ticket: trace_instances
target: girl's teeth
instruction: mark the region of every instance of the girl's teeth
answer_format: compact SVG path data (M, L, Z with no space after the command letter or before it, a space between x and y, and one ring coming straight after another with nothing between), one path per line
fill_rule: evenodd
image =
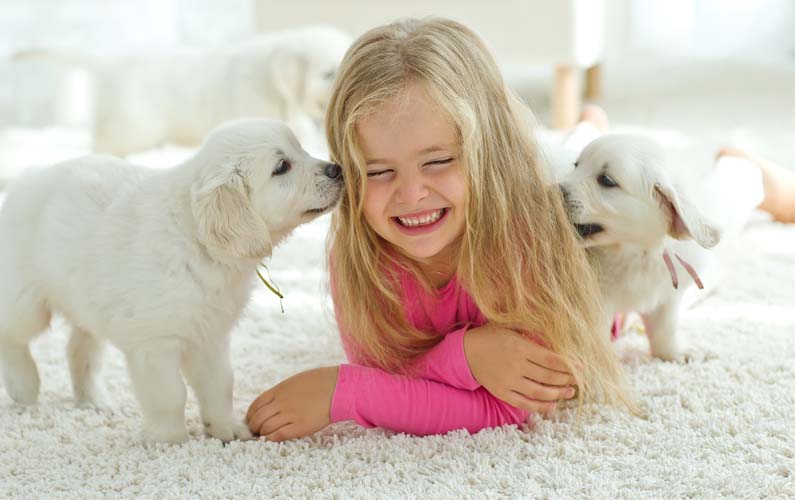
M408 218L398 217L399 221L405 226L414 227L418 226L425 225L435 222L440 218L443 213L443 209L441 209L436 212L419 218Z

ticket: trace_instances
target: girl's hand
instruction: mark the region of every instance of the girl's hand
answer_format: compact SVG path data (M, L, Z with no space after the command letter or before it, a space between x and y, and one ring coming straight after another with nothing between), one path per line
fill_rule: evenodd
M303 372L289 378L261 394L249 407L245 420L253 434L263 436L269 441L281 441L308 436L330 424L330 408L338 374L338 367L324 367Z
M466 358L473 376L483 387L496 397L515 407L534 413L547 413L554 410L558 401L574 397L576 381L559 355L513 330L486 325L468 330L464 337L464 349Z

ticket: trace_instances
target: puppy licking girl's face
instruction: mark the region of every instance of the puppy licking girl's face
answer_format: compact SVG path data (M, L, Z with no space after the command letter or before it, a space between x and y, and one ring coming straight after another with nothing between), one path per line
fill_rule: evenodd
M629 136L614 134L601 137L585 147L578 158L574 169L561 181L560 186L571 220L587 247L604 246L619 244L634 244L642 247L653 248L661 244L665 236L669 234L671 214L667 214L656 187L661 181L664 155L656 144L639 136Z
M265 149L256 166L251 173L251 182L259 186L251 192L252 202L270 230L274 232L289 230L318 216L331 210L337 203L342 193L343 181L340 166L314 158L304 151L293 134L285 127L274 130L273 147Z
M237 120L221 127L208 137L194 161L200 167L191 191L193 213L197 223L199 240L219 255L259 260L270 255L272 248L295 228L333 209L342 195L343 181L340 166L314 158L304 151L289 128L280 122L269 120Z

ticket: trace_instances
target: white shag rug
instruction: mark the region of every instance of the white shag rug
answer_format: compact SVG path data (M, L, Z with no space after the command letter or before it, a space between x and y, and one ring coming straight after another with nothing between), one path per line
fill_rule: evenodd
M309 438L280 444L252 441L223 444L203 437L195 399L186 408L193 439L184 445L143 448L137 441L140 419L120 353L110 348L105 373L115 406L104 411L74 409L64 352L66 340L59 322L33 345L43 384L38 406L18 407L0 390L0 498L498 498L795 498L795 226L778 225L758 218L743 231L742 249L731 256L724 281L715 293L684 315L682 334L718 355L710 361L683 365L649 359L645 337L632 333L615 343L647 415L644 419L601 407L589 407L578 425L568 409L529 428L505 427L470 435L463 431L423 438L363 429L349 423L335 425ZM235 374L235 406L241 418L249 402L261 391L300 370L344 361L324 289L323 248L328 217L301 228L276 251L270 265L272 276L285 294L283 315L277 298L259 288L233 335L232 351ZM784 123L791 123L795 102L769 99L769 94L739 93L730 102L746 120L747 128L735 130L736 116L728 117L714 86L733 76L749 74L746 66L732 73L721 67L710 75L699 65L672 74L635 67L632 72L610 72L604 104L617 123L638 126L673 145L695 164L708 162L710 150L737 135L765 148L768 155L787 163L795 159ZM762 69L753 74L769 77L758 85L794 89L795 71L783 74ZM627 92L654 78L679 84L650 86ZM706 75L701 87L694 74ZM768 118L753 121L759 112Z

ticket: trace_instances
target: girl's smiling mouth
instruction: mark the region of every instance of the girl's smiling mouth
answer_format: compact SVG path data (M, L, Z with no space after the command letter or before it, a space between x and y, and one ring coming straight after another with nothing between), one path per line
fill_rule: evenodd
M402 232L413 235L433 231L443 223L449 211L447 207L439 209L426 211L410 215L393 217L391 219Z

